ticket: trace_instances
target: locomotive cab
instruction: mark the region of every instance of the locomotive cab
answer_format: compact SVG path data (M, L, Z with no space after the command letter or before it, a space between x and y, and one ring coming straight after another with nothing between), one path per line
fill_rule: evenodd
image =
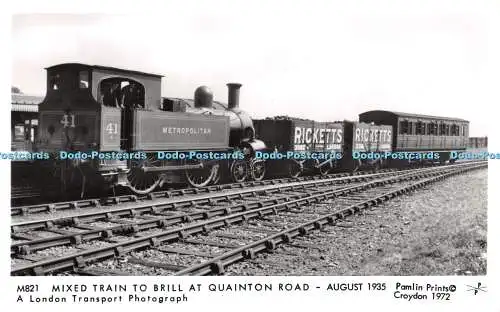
M157 75L119 69L115 68L71 63L72 64L62 64L47 68L47 94L40 106L40 118L39 147L44 150L55 152L59 150L66 151L88 151L92 150L107 151L129 150L131 144L128 142L131 126L127 121L131 120L132 111L138 109L148 109L154 105L159 106L160 100L161 76Z
M127 172L129 165L126 160L115 158L80 157L83 153L87 155L93 152L115 152L128 151L132 148L133 116L136 110L147 110L154 106L159 107L162 76L115 68L74 63L58 64L47 69L47 90L45 98L39 106L40 122L37 140L37 149L53 154L62 184L77 184L62 175L74 177L74 170L81 176L88 177L90 172L105 180L115 180L120 172Z

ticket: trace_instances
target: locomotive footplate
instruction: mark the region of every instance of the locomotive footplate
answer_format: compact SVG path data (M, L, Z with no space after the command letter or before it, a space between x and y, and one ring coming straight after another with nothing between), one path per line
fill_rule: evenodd
M144 172L151 172L172 171L176 171L190 169L199 169L204 168L204 164L202 163L198 163L200 164L195 164L175 165L160 166L148 167L144 167L142 168ZM212 161L214 165L217 162L213 161ZM209 163L209 161L206 162Z

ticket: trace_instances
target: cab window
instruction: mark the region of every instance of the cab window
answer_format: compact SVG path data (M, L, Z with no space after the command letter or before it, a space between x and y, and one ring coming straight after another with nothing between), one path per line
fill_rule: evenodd
M82 89L88 89L89 87L89 72L87 71L80 71L79 74L79 88Z
M124 109L134 109L145 108L145 87L140 83L132 80L116 77L118 78L109 78L100 82L99 87L99 95L100 103L106 106Z
M52 90L59 90L60 88L60 75L58 74L53 74L49 79L49 89Z

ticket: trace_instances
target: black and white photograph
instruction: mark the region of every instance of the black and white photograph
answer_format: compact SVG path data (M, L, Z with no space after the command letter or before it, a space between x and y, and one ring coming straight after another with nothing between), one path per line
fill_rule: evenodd
M73 296L61 293L73 277L93 285L93 291L140 291L114 279L161 278L163 294L184 290L189 298L193 286L167 284L177 277L209 276L209 291L228 294L246 291L299 291L303 295L312 291L367 291L366 300L375 291L386 292L390 302L429 303L492 297L485 286L491 279L494 227L491 199L500 151L495 150L496 129L490 126L498 101L498 4L492 1L391 1L371 1L171 2L134 3L126 1L115 10L110 1L97 11L79 2L79 10L14 11L10 16L9 42L11 71L3 88L10 87L10 132L6 111L3 132L11 135L2 139L1 162L6 191L5 203L10 209L10 231L3 239L10 244L10 280L19 284L10 302L93 304L101 299L82 299L87 287L79 282L67 289ZM20 281L18 276L29 276L37 281L51 280L43 297L38 286ZM269 279L251 285L244 280L258 278L302 278L277 286ZM159 303L135 294L118 302ZM328 283L319 282L318 278L330 277Z

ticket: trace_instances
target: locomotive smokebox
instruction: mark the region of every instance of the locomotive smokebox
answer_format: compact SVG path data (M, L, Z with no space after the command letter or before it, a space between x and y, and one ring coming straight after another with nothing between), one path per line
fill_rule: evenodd
M199 86L195 91L194 99L195 101L195 107L199 108L203 107L204 108L212 108L213 104L213 94L211 90L206 86Z
M228 90L228 108L229 110L240 107L239 106L239 91L242 85L243 84L235 83L229 83L227 84Z

